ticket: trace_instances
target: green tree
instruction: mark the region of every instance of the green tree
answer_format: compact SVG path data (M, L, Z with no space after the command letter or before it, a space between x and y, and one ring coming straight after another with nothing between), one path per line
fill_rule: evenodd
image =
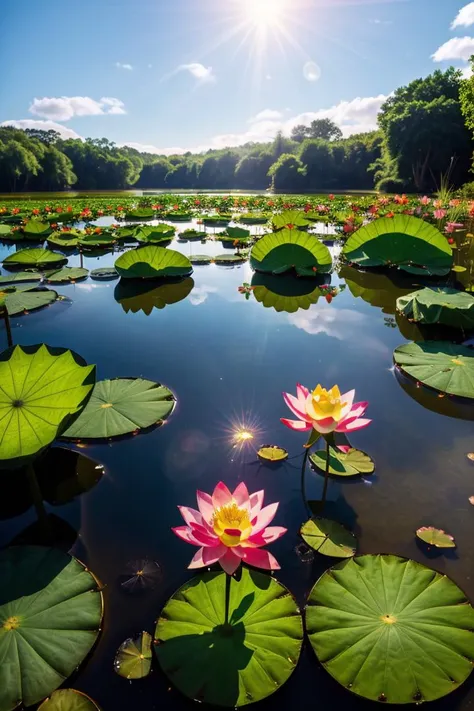
M297 192L303 189L305 185L306 176L304 164L295 156L291 154L282 154L276 162L271 167L268 174L272 179L272 183L273 189L278 191Z

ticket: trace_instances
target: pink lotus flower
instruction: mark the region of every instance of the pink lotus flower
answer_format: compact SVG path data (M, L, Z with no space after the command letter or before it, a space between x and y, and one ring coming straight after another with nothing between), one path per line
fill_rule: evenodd
M445 218L447 214L447 211L443 209L436 209L433 214L435 218L436 219L440 220Z
M368 419L361 419L368 406L367 402L354 403L355 389L342 395L337 385L328 391L319 385L312 393L305 387L298 384L296 397L288 393L283 393L283 398L290 409L299 419L295 421L282 418L281 422L291 429L298 431L307 431L314 429L323 435L333 432L353 432L365 428L372 422Z
M463 225L462 223L448 222L445 227L445 231L447 234L451 234L458 229L462 229Z
M427 196L426 195L421 198L420 197L419 203L420 201L421 205L428 205L431 203L431 199Z
M227 574L232 575L237 569L242 561L255 567L276 571L280 566L272 554L261 548L277 540L286 532L286 528L269 526L275 515L279 505L275 503L262 508L264 496L263 490L250 495L244 483L239 484L232 494L223 482L219 482L211 495L197 490L198 510L187 507L178 507L186 525L171 529L175 534L185 541L199 548L188 567L192 569L204 567L218 562Z

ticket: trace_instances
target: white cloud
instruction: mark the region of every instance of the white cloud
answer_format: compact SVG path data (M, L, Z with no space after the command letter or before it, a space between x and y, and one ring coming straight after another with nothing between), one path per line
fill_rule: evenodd
M469 61L470 56L474 54L474 37L469 37L468 36L461 38L452 38L439 47L432 56L432 58L435 62L439 62L453 60L460 60Z
M370 24L378 25L382 25L387 26L393 24L392 21L388 20L384 20L377 18L368 19Z
M319 80L321 76L321 69L314 61L309 61L304 64L303 70L303 75L306 80L311 82L315 82Z
M470 3L460 9L456 17L451 26L451 30L461 26L467 27L474 24L474 2L470 2Z
M205 83L214 82L216 79L212 67L206 67L200 63L181 64L177 69L176 72L186 71L188 72L201 83Z
M282 111L267 109L260 112L255 116L248 119L248 123L250 124L262 121L269 120L280 120L283 116Z
M189 298L191 304L195 306L201 305L203 303L208 299L209 295L218 292L218 288L213 286L204 284L202 286L194 288Z
M131 71L133 70L133 66L131 64L127 63L116 62L115 65L117 68L126 70Z
M63 139L82 139L82 137L73 130L62 125L49 120L42 120L25 119L21 120L8 120L1 123L0 126L12 126L21 130L29 129L44 130L46 131L51 130L58 131Z
M468 65L461 70L462 72L462 76L464 79L468 79L472 77L473 75L473 71L471 65Z
M142 152L160 155L177 155L186 153L188 149L177 147L160 148L155 146L152 144L144 144L137 142L126 142L118 145L121 146L127 146L135 149L140 152Z
M51 120L58 121L67 121L76 116L80 117L85 116L111 114L126 114L123 102L118 99L110 97L104 97L97 101L89 97L64 97L51 97L35 98L29 108L29 112L37 116Z

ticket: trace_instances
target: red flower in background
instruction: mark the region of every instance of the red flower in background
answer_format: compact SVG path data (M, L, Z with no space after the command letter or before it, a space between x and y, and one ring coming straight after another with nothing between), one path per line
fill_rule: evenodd
M45 212L49 213L50 211L51 213L51 208L49 206L45 206Z
M32 214L36 216L40 214L40 210L35 208L35 209L32 210Z
M333 201L335 199L335 195L334 194L330 194L329 196L329 200Z
M18 208L13 208L11 212L12 212L13 215L15 215L19 213L20 211L20 209Z

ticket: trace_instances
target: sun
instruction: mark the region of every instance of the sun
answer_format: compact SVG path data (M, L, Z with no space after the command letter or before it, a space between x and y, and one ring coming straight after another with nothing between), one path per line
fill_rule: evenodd
M249 25L253 25L257 30L265 30L272 27L279 27L284 19L285 12L289 7L290 0L244 0L244 14L245 20Z

